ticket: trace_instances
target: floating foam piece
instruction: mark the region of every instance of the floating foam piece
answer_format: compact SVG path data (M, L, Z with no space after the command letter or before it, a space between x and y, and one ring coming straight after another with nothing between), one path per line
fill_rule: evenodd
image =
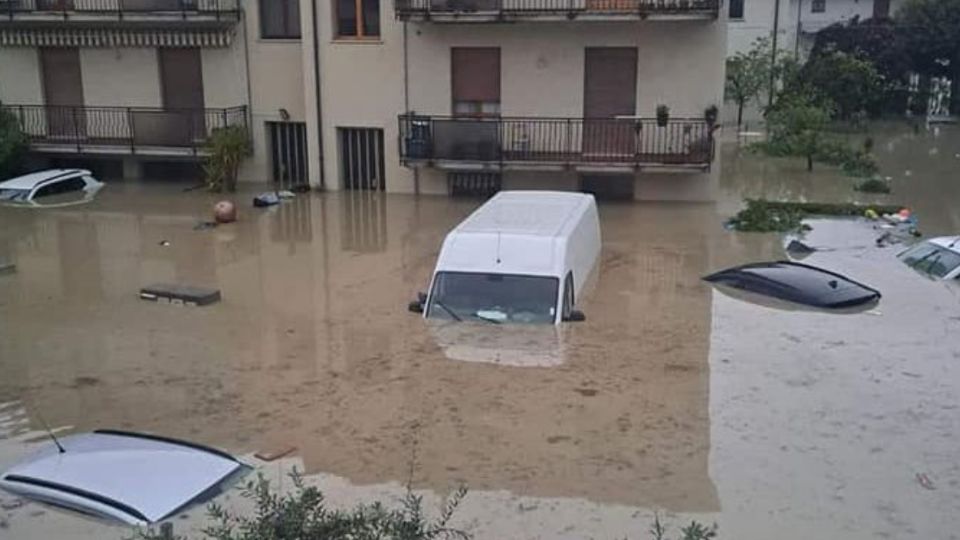
M163 284L157 284L140 289L140 298L144 300L181 305L196 306L205 306L220 301L221 295L220 290L199 287Z

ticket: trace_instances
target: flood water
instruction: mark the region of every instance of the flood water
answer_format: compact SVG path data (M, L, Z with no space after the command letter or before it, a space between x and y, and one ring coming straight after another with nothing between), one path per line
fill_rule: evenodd
M311 194L269 211L243 207L239 223L200 231L214 197L172 184L111 184L90 205L46 210L0 208L0 260L15 263L15 270L0 274L0 470L44 442L41 419L65 433L104 427L161 433L219 447L241 455L296 446L292 459L331 493L363 500L406 484L441 496L462 482L471 488L458 523L480 538L644 538L654 511L720 524L722 538L957 538L960 499L960 287L926 281L895 261L896 248L875 249L870 224L815 222L808 243L838 249L816 253L805 261L849 274L885 293L877 310L850 315L769 309L715 293L700 277L728 265L784 257L780 236L726 232L721 225L746 196L818 201L891 201L914 208L927 235L960 233L960 128L916 133L889 128L873 134L883 175L891 177L894 194L877 198L853 192L853 181L823 167L808 175L801 162L762 159L727 145L722 154L721 198L716 204L608 203L600 206L604 243L597 283L581 304L588 321L525 333L476 324L439 327L406 312L406 303L425 287L444 234L478 205L478 201L376 194ZM122 538L124 531L32 505L0 512L0 538ZM219 288L224 301L202 309L149 303L137 298L139 288L161 281ZM931 479L933 490L917 482L918 473Z

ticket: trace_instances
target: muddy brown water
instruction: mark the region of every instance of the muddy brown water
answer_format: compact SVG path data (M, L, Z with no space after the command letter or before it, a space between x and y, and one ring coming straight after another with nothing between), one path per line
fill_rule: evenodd
M960 499L957 435L960 419L960 296L956 287L928 282L895 263L895 249L872 249L870 225L818 223L808 241L838 249L815 254L806 261L850 273L885 292L880 307L868 313L842 316L770 309L717 294L699 277L729 265L784 256L779 236L729 233L720 226L746 196L821 201L896 201L914 208L926 233L960 232L960 129L914 132L888 128L874 135L883 173L891 177L895 194L881 198L855 193L851 181L823 167L808 175L800 161L763 159L725 145L720 199L716 204L620 203L600 206L604 243L596 287L582 305L588 321L509 337L481 324L440 329L405 311L407 302L426 286L443 235L477 205L476 201L378 194L312 194L271 210L243 209L238 224L196 231L214 198L170 184L112 184L89 206L39 210L0 208L0 259L15 262L15 272L0 275L0 446L0 456L21 456L34 441L41 417L69 432L105 427L162 433L245 453L294 446L308 474L332 474L361 486L405 481L442 494L463 481L476 493L503 492L534 499L583 501L592 508L564 533L508 529L496 534L517 537L622 537L626 532L611 514L628 508L634 517L657 509L719 522L729 538L885 537L953 538ZM202 309L141 302L136 290L159 281L220 288L224 301ZM478 516L478 535L502 518L494 512ZM32 530L23 517L7 516L24 538ZM917 473L933 479L935 491L917 485Z

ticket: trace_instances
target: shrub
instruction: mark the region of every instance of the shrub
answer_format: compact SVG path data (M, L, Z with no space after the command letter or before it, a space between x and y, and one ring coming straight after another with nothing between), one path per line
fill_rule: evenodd
M349 511L333 510L327 507L327 501L318 488L305 486L301 475L295 470L291 475L295 488L291 493L284 495L275 493L267 480L260 476L257 480L248 482L241 492L243 497L253 501L256 508L249 516L235 514L215 504L210 505L208 511L215 524L203 530L204 536L212 540L426 540L450 538L469 538L468 533L446 526L467 493L466 487L459 488L445 501L440 518L435 521L427 521L422 510L422 498L408 490L400 509L389 510L379 502L368 505L361 505ZM150 530L138 533L141 540L167 540L160 533Z
M903 206L891 205L861 205L849 203L817 203L785 202L748 199L746 208L728 221L728 226L735 230L750 232L787 232L800 230L805 227L801 221L805 218L812 215L837 216L863 216L869 209L878 214L889 214L898 212Z
M248 131L239 125L214 129L206 144L205 148L209 155L204 164L204 168L208 187L212 191L235 191L238 171L241 160L251 152Z
M873 178L862 181L854 187L858 191L867 193L890 194L891 189L888 183L878 178Z
M19 172L22 160L27 151L29 142L27 137L23 132L16 116L2 107L0 102L0 181L8 178Z

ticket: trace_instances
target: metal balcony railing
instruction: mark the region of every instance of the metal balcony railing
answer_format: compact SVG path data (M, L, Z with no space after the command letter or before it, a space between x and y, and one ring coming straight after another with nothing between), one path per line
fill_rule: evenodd
M639 167L646 166L672 166L709 168L714 156L714 127L701 119L669 119L664 126L651 118L497 118L465 118L408 114L399 116L400 147L401 159L406 164L418 162L447 162L501 166L540 164L563 166L581 166L598 165Z
M424 19L449 17L463 20L478 19L491 16L502 19L525 17L561 16L574 19L582 15L601 17L612 16L646 17L653 15L684 15L718 17L721 0L395 0L396 15L402 19L414 17Z
M144 107L107 107L4 104L2 108L16 116L33 146L45 145L80 152L98 147L107 147L118 151L135 153L153 150L170 149L198 153L215 129L231 126L247 126L247 106L217 109L171 109Z
M66 19L76 15L102 15L121 19L131 15L141 16L153 14L177 15L185 19L200 15L207 16L238 15L240 9L239 0L0 0L0 14L8 16L11 20L20 15L32 15L53 14L61 16Z

